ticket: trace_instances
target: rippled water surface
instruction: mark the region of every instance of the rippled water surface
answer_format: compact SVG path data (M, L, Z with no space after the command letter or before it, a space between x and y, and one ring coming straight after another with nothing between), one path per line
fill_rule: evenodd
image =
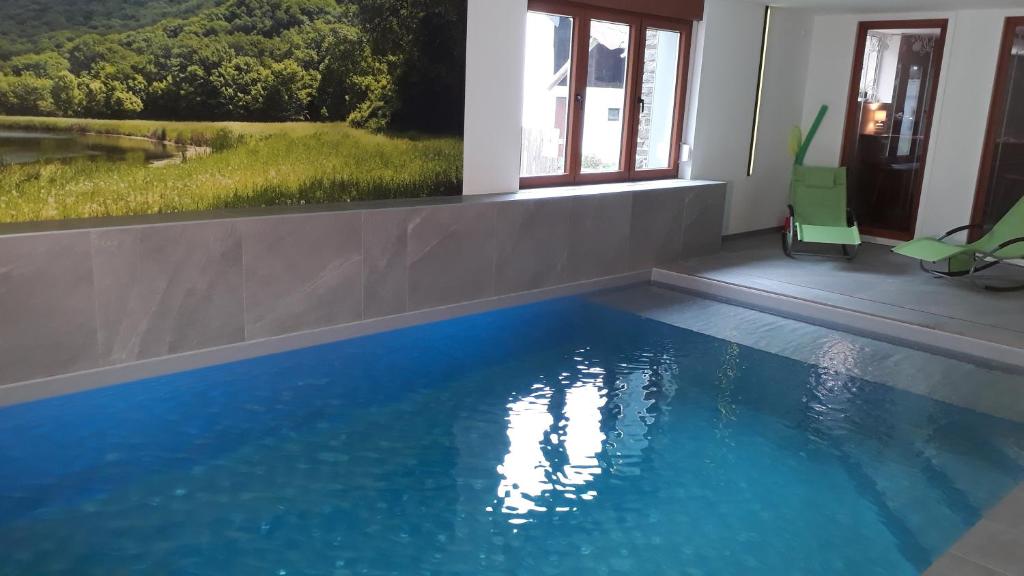
M1024 426L573 298L513 309L124 385L0 410L0 574L181 574L240 575L361 574L662 574L897 575L921 572L1024 476Z

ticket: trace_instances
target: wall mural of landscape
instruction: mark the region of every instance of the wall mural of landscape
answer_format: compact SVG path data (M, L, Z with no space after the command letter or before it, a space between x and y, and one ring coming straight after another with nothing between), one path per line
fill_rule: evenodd
M371 199L461 194L467 0L26 0L0 3L0 223L207 210L222 208L312 204Z

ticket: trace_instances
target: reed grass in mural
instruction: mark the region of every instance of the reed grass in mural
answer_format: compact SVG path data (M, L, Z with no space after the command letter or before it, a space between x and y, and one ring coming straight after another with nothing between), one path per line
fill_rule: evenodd
M37 162L0 167L0 222L19 222L86 217L198 211L222 208L313 204L359 200L459 194L461 187L462 145L458 138L384 136L350 128L341 123L221 124L190 123L179 126L136 121L91 123L92 128L142 136L153 130L167 130L182 142L214 146L211 153L193 156L178 164L154 165L141 162L99 162L85 158L59 162ZM53 120L23 120L38 127L51 126Z
M0 5L0 222L27 221L458 194L462 183L462 139L466 0L69 0L28 0Z

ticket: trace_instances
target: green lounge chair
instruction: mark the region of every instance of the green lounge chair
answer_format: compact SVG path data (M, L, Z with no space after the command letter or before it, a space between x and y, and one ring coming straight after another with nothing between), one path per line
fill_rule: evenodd
M893 248L893 252L919 260L922 269L935 276L948 278L968 276L973 278L975 274L1009 260L1024 258L1024 197L984 236L976 242L963 245L949 243L944 241L957 233L981 227L980 223L958 227L937 238L926 238L916 239ZM982 285L986 289L994 291L1009 291L1024 290L1024 286L1000 287L988 285ZM947 261L947 269L943 271L926 265Z
M841 245L844 258L852 260L856 255L861 243L859 231L854 215L847 205L846 168L815 167L796 165L794 171L790 193L789 215L783 229L783 248L786 256L807 255L823 256L824 254L803 253L794 251L797 242Z

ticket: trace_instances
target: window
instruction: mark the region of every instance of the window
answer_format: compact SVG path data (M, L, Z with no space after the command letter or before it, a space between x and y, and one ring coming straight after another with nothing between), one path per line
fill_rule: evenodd
M636 14L585 7L580 5L532 0L527 17L522 124L521 187L529 187L674 177L678 172L683 96L685 92L691 22L651 18Z

